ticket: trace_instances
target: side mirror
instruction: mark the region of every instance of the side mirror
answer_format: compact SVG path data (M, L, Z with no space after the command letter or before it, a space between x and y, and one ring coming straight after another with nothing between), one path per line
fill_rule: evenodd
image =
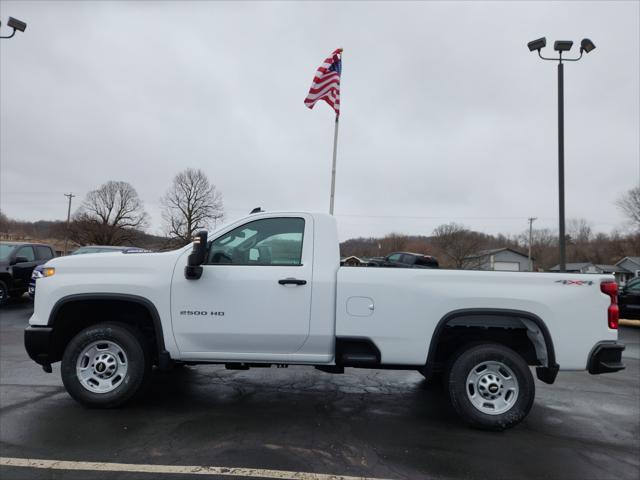
M13 264L25 263L29 262L29 259L25 257L21 256L17 256L12 263Z
M197 234L195 239L192 253L188 256L187 265L185 268L185 278L189 280L193 280L201 278L202 272L203 270L201 265L206 262L207 248L207 241L208 235L207 231L202 231Z

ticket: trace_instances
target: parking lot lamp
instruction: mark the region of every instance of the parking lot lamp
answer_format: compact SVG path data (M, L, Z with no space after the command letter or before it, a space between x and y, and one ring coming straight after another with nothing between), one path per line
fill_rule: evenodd
M595 45L590 39L586 38L581 41L580 54L577 58L563 58L563 52L569 52L573 45L573 41L569 41L563 40L554 42L554 50L558 52L559 56L554 58L543 57L540 50L546 46L546 38L542 37L527 44L530 51L537 51L540 58L544 60L558 61L557 75L558 77L558 170L559 192L559 238L560 272L566 272L566 246L565 223L564 180L564 80L563 61L577 61L581 59L584 53L588 53L595 49Z
M11 38L15 35L16 31L24 32L27 26L28 25L24 22L19 20L12 17L9 17L7 24L7 26L13 29L12 33L10 35L6 36L0 36L0 39L6 39Z

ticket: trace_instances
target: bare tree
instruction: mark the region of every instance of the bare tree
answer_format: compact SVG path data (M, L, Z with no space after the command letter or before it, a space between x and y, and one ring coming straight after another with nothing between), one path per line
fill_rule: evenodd
M386 255L393 252L401 251L405 249L408 242L408 236L396 233L391 233L382 238L380 242L380 250L382 255Z
M192 241L193 237L197 230L210 227L211 223L223 217L223 203L221 194L214 185L210 183L205 173L199 169L187 169L174 177L172 186L161 200L164 209L163 218L167 235L173 238L175 242L181 245L185 245Z
M584 218L570 218L567 222L567 226L566 231L572 242L583 243L587 243L592 239L593 234L590 222Z
M10 220L5 213L0 210L0 234L4 234L9 235L11 222Z
M463 225L452 222L452 223L440 225L433 232L433 240L439 251L443 253L451 262L455 268L464 268L469 261L468 257L478 252L483 242L483 238L475 232L470 231Z
M567 221L566 235L567 243L567 258L569 261L578 262L584 261L583 259L592 257L591 252L591 241L593 237L593 233L590 222L583 218L572 218Z
M142 203L136 191L129 183L121 181L108 181L97 189L88 193L82 205L74 215L74 221L71 227L71 236L73 240L81 244L121 245L137 237L140 230L147 226L147 216Z
M616 204L629 219L632 223L635 229L640 230L640 185L623 194L617 201Z

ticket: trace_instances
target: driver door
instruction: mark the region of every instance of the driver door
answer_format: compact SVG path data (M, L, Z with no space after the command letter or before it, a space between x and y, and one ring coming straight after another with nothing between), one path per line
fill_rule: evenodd
M16 251L14 259L17 262L12 265L14 283L14 287L24 289L26 290L33 270L37 264L34 251L32 246L22 246Z
M189 251L181 259L175 271L171 295L172 323L176 341L183 357L198 359L235 358L230 354L237 354L239 358L268 359L269 354L277 355L294 353L302 347L309 334L313 253L313 221L311 216L299 214L294 216L261 217L226 231L210 242L207 262L203 267L203 274L199 280L186 280L183 273Z

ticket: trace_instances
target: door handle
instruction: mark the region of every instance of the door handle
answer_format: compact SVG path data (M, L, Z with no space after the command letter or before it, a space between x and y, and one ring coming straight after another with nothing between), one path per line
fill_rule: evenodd
M286 285L290 284L295 285L306 285L307 281L305 280L298 279L292 278L287 278L278 280L279 285Z

